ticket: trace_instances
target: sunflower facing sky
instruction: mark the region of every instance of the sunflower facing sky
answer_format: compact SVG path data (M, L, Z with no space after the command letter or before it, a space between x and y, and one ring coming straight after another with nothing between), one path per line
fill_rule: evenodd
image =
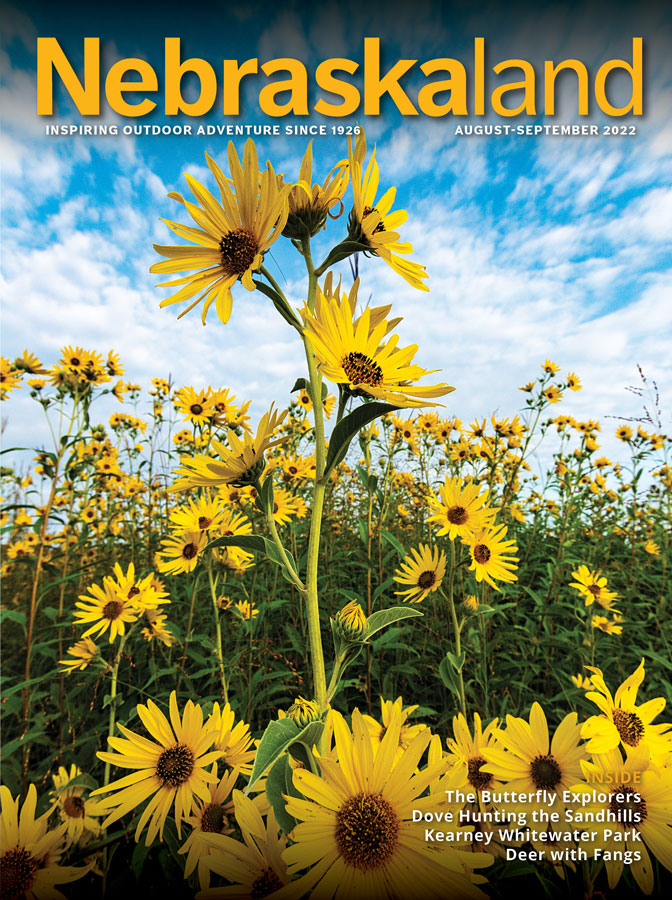
M206 153L207 163L218 185L220 196L219 201L190 174L184 175L197 202L186 201L178 192L167 195L183 204L197 227L163 220L173 232L197 245L154 245L154 249L167 259L150 266L150 272L163 275L192 271L190 275L160 283L159 287L179 288L174 294L161 302L160 307L191 301L180 317L184 315L203 301L202 320L205 325L207 313L214 301L218 317L224 323L228 322L232 308L231 288L238 279L249 292L256 289L251 275L261 267L265 253L284 230L289 210L287 200L291 185L280 186L270 162L260 174L256 150L253 140L249 138L244 147L242 167L233 143L229 142L228 155L231 178L226 177L215 161Z
M353 393L359 393L403 407L420 407L434 404L430 401L451 392L454 388L446 384L419 386L414 383L431 372L411 363L418 348L416 344L405 348L398 347L399 337L394 333L382 344L387 332L387 324L384 320L374 327L371 326L372 311L367 307L359 318L354 321L352 307L344 295L339 301L335 296L331 301L325 297L313 315L305 308L303 312L307 338L314 350L321 374L328 380L338 384Z
M445 794L420 796L445 767L443 761L421 771L416 771L431 739L430 729L422 729L411 741L402 754L398 755L401 720L400 707L394 706L385 736L377 747L372 745L366 722L356 709L352 716L352 733L341 714L332 712L337 759L326 756L319 757L321 777L305 769L293 770L294 784L304 797L289 796L286 811L299 821L293 832L295 843L285 851L284 858L292 870L312 866L309 872L291 885L300 897L307 895L330 900L334 897L357 897L366 900L403 900L415 896L433 899L448 897L481 898L485 896L475 883L480 879L472 874L474 868L488 865L492 859L488 854L460 853L445 845L438 850L424 840L424 831L412 822L412 809L433 810L444 800Z
M170 722L152 700L137 705L137 712L152 740L137 734L119 723L118 727L125 738L109 737L108 742L116 753L98 752L98 757L104 762L136 771L94 791L92 795L107 794L100 802L100 808L110 812L102 824L105 828L148 800L136 826L135 839L147 828L145 843L148 847L157 835L162 838L166 818L173 807L178 836L182 820L190 816L196 799L209 803L211 796L208 784L217 782L217 778L207 768L221 756L221 751L211 749L216 737L215 729L204 727L202 708L188 700L181 717L178 709L176 692L172 691L169 702Z
M440 587L445 573L446 563L446 557L444 552L435 546L433 550L429 545L420 544L418 549L412 549L402 562L399 569L395 573L395 581L406 586L406 590L394 592L402 596L405 602L419 603Z
M74 613L75 623L81 625L93 623L83 634L81 638L86 638L92 635L102 636L107 632L110 643L114 642L117 637L125 634L126 626L135 622L139 614L139 610L133 600L120 594L116 585L111 577L106 576L103 581L103 587L94 584L89 587L89 596L83 594L75 605L76 609Z
M380 257L412 286L420 290L429 291L429 287L422 281L428 277L425 267L403 257L413 252L413 246L407 242L400 242L398 228L405 223L409 215L403 210L392 211L397 188L391 187L376 201L379 183L379 170L375 155L375 148L365 169L364 164L367 148L364 130L360 131L353 150L351 138L348 138L350 174L353 192L353 205L349 221L349 238L366 245L371 253Z
M614 602L618 599L616 593L607 588L607 579L598 572L589 570L587 566L581 564L576 571L572 572L572 577L576 580L569 585L576 588L584 599L587 607L596 602L604 608L611 610Z

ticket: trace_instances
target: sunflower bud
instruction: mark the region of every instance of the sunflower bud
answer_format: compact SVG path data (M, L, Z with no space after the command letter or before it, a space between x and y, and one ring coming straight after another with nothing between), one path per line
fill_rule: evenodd
M340 633L348 640L360 640L364 636L367 626L367 619L360 604L356 601L351 601L336 615L335 620L336 625Z
M301 729L317 719L319 715L319 711L317 703L312 700L307 700L299 696L287 711L286 715L294 721Z
M464 605L469 611L474 612L478 611L479 605L479 601L475 595L468 595L464 600Z

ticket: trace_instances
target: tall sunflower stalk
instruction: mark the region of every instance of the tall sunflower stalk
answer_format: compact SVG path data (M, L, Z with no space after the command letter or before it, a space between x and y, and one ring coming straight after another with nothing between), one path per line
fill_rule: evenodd
M196 202L175 193L168 195L183 205L196 226L163 220L174 232L196 246L154 246L165 259L151 266L151 272L180 276L159 286L176 289L161 305L189 303L181 315L200 305L204 324L213 304L221 322L227 323L234 307L232 290L238 282L248 290L261 292L302 339L308 375L296 383L308 394L313 413L315 458L305 571L302 575L276 527L273 477L264 460L264 452L285 439L280 430L286 414L272 407L262 418L255 434L227 432L225 443L210 436L203 454L182 457L173 490L204 490L225 485L251 489L267 526L268 537L229 534L210 542L209 547L239 547L263 553L279 566L302 598L307 625L315 715L322 722L346 665L368 640L371 626L353 632L336 623L333 672L329 688L321 628L321 605L318 589L321 527L329 476L345 455L353 437L369 422L400 407L416 408L431 405L453 389L447 383L426 386L416 383L428 373L412 361L418 347L400 347L397 335L391 333L400 320L389 320L390 305L357 311L358 277L349 292L342 291L329 269L357 252L382 259L416 289L427 290L425 268L407 259L412 245L400 242L398 230L407 213L392 210L395 191L390 189L378 199L378 166L373 153L367 162L367 144L361 132L345 157L333 167L322 184L312 184L312 148L309 144L296 183L285 183L269 162L261 172L254 142L247 140L241 162L232 143L228 152L228 174L206 154L207 163L219 190L219 199L191 176L185 176ZM282 236L289 239L303 259L307 276L306 304L296 311L263 261L270 246ZM346 236L316 267L310 241L344 210L344 197L350 183L353 197ZM326 443L323 380L338 385L339 399L335 428ZM385 623L419 613L402 609L397 614L387 609ZM368 621L379 627L369 607Z

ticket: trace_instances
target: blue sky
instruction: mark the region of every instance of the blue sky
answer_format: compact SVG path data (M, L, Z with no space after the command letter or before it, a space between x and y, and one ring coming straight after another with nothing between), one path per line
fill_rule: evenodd
M523 5L419 3L410 8L378 3L321 5L307 16L303 4L210 4L206 10L137 4L60 9L32 3L3 8L2 86L3 128L3 355L12 358L26 347L51 363L65 343L120 352L129 380L143 382L170 373L178 384L225 386L251 400L258 416L272 399L282 403L303 365L295 335L259 295L235 290L233 318L225 328L213 318L204 329L196 312L178 322L173 309L158 309L164 295L147 269L156 258L151 242L173 243L159 216L180 219L178 205L165 197L169 190L185 191L184 171L207 180L203 151L225 161L226 140L202 138L45 137L46 120L35 115L35 37L56 35L78 65L84 36L101 36L106 61L136 55L160 66L164 36L182 36L185 54L209 59L294 56L311 66L330 55L360 59L363 36L381 36L387 60L452 56L468 60L474 35L486 37L491 62L517 55L534 61L579 57L593 70L607 58L629 56L632 36L644 36L646 67L645 117L618 121L637 124L636 136L483 138L455 136L456 119L403 118L388 107L380 117L361 117L370 143L377 142L382 184L398 186L397 205L410 211L403 233L430 274L430 294L414 291L378 259L362 260L362 297L394 303L403 343L419 343L418 361L458 388L448 399L447 412L468 420L494 412L513 414L522 404L517 387L538 374L547 355L582 377L585 388L557 409L585 418L639 414L638 401L623 389L636 381L636 364L657 381L668 412L672 403L669 345L672 338L672 152L670 24L659 5L584 10L567 4L532 13ZM23 389L4 408L7 445L39 444L47 440ZM282 137L258 141L259 153L289 178L297 172L306 139ZM267 264L298 306L305 288L292 249L276 243ZM320 179L347 150L343 137L315 141L316 172ZM554 122L573 122L571 86L568 81ZM325 248L343 237L345 215L317 243ZM240 122L263 122L248 92ZM58 123L83 121L61 96ZM139 121L162 124L160 113ZM609 121L599 114L588 120L599 125ZM109 112L99 122L121 121ZM221 122L216 112L204 121Z

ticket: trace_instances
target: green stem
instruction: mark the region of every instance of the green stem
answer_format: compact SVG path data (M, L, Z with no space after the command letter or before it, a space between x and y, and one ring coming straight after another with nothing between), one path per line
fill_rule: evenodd
M130 634L130 629L129 632L121 636L120 641L119 648L112 667L112 673L110 687L109 717L108 720L108 746L109 744L109 738L114 736L116 717L116 703L118 680L118 673L123 651L127 638ZM107 786L110 781L110 772L111 766L110 762L106 762L105 766L103 786Z
M208 568L208 577L213 608L215 619L215 653L218 665L221 690L224 703L228 703L228 692L225 674L222 647L222 639L220 618L216 592L217 584L217 578L214 578L210 565Z
M317 370L315 355L311 346L304 334L304 344L310 380L315 426L316 454L316 469L313 496L307 564L305 597L313 678L314 697L321 713L327 709L327 691L325 667L320 625L319 606L317 583L320 535L325 492L326 486L322 481L325 465L325 447L323 410L321 400L321 379ZM314 308L317 280L311 254L309 238L304 238L302 244L309 280L307 303L308 309L312 312Z
M273 510L267 507L266 512L267 522L270 534L277 548L287 572L291 578L293 584L302 594L306 592L306 588L290 561L285 548L279 536L273 514Z
M455 653L459 662L461 655L461 628L458 621L454 599L454 577L456 569L456 557L454 540L450 540L451 552L451 566L449 578L449 586L448 597L455 638ZM458 678L461 712L466 717L466 705L464 684L462 671L463 665L458 672Z

